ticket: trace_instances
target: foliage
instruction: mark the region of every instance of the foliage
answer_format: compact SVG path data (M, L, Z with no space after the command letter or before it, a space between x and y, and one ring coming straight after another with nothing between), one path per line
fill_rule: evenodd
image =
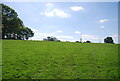
M8 39L17 39L22 40L26 39L27 41L28 38L33 36L34 34L32 30L27 27L24 27L24 25L22 21L18 16L17 12L16 12L11 8L3 4L2 5L2 38L5 39L5 38Z
M104 43L114 43L112 37L108 37L104 39Z
M84 43L90 43L92 42L88 40Z
M61 41L56 38L57 37L52 37L48 36L48 37L43 39L43 41L56 41L60 42Z
M74 42L78 42L80 41L76 41Z
M96 44L92 43L84 43L64 42L60 42L40 41L33 41L13 40L3 40L2 51L3 51L2 56L2 73L3 79L116 79L119 77L118 74L118 45L116 44L100 43Z

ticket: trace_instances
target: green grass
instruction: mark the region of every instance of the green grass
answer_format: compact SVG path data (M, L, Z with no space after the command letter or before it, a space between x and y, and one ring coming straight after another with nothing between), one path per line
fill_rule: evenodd
M0 81L2 80L2 41L0 39Z
M116 44L107 44L83 43L78 43L64 42L60 42L40 41L32 41L14 40L3 40L2 53L3 65L2 69L3 73L2 72L3 78L4 79L29 79L114 79L118 78L118 45Z

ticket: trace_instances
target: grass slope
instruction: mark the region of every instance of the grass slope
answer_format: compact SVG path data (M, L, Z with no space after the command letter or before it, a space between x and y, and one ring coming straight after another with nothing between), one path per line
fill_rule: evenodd
M2 68L3 74L3 79L12 79L16 78L25 79L113 79L118 78L118 45L114 44L105 44L81 43L61 42L40 41L32 41L14 40L3 40L3 48L2 46L3 54L2 58L3 60L3 70Z
M0 39L0 81L2 80L2 41Z

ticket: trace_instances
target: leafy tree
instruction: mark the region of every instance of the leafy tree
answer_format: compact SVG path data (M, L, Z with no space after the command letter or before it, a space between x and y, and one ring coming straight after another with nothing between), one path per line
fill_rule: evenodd
M80 41L76 41L74 42L78 42Z
M3 37L2 35L3 39L6 35L8 39L9 38L11 33L13 33L15 29L15 28L19 27L17 25L19 24L16 23L18 19L17 16L18 16L16 12L14 10L7 6L3 4L2 5L2 22L3 26L2 29L2 33Z
M25 38L27 41L29 37L33 37L34 35L33 31L27 27L25 28L25 32L24 36L25 34Z
M59 41L60 42L60 40L59 40L55 37L52 37L48 36L46 40L46 38L43 39L43 41Z
M51 37L47 37L47 40L50 41L51 39Z
M104 43L114 43L112 37L108 37L104 39Z
M86 43L91 43L91 41L87 40Z
M25 39L28 40L28 38L34 36L34 34L32 30L27 27L25 27L22 21L18 16L17 12L16 12L11 8L3 4L2 5L2 37L3 39L7 38L8 39L12 39L25 40Z

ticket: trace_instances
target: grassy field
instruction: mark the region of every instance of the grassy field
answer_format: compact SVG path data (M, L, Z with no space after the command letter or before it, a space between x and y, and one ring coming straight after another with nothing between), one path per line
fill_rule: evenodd
M2 41L0 39L0 81L2 80Z
M2 68L3 74L2 72L3 78L4 79L29 79L114 79L118 78L118 45L116 44L107 44L83 43L60 42L40 41L33 41L15 40L3 40L2 51L3 66Z

